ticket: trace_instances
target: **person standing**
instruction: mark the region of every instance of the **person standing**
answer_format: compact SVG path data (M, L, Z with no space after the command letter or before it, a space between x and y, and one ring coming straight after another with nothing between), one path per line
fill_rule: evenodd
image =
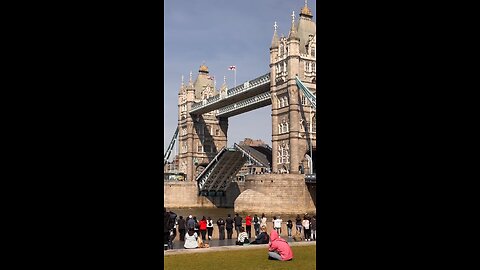
M199 228L202 240L205 241L206 239L207 226L207 222L205 216L203 216L201 220L199 222Z
M197 220L196 216L193 217L194 223L194 232L198 235L196 236L200 236L199 229L199 222Z
M180 239L180 241L184 241L184 239L186 232L186 222L184 218L183 220L183 216L180 216L178 222L178 228Z
M290 218L287 222L287 229L288 237L291 238L292 238L292 233L293 223L291 219Z
M186 221L187 227L188 230L192 229L192 231L195 227L195 221L193 219L192 215L189 215L189 216Z
M303 220L302 223L304 231L305 242L306 241L310 241L310 222L307 216L308 215L305 215Z
M311 239L315 241L316 241L316 216L314 215L311 219L310 224L311 233L310 231L311 236Z
M255 214L253 220L254 224L255 236L258 236L260 233L260 220L257 215L258 214Z
M252 218L247 214L245 219L246 225L246 230L249 240L251 237L251 226Z
M235 215L235 216L234 220L236 233L237 233L237 237L238 237L242 226L242 216L241 218L237 212Z
M220 217L217 221L218 228L219 232L219 240L224 240L225 238L225 221Z
M226 221L227 238L228 239L232 239L233 229L233 223L234 223L233 219L232 219L230 214L228 214Z
M267 219L264 213L262 213L261 224L260 222L260 227L264 226L267 227Z
M301 233L302 231L302 219L301 219L299 214L298 214L295 220L296 220L296 231Z
M210 216L209 218L208 216L207 221L207 227L208 239L211 240L212 240L213 229L214 229L213 221Z
M170 214L171 213L167 212L166 208L164 208L164 214L163 212L164 220L164 236L163 238L164 248L167 247L168 247L170 232Z
M274 221L274 227L276 230L279 236L280 234L281 236L281 232L282 220L279 215L278 218L277 217Z

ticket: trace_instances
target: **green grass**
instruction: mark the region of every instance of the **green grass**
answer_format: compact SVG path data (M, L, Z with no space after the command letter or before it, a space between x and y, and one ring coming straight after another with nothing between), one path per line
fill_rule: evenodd
M164 256L164 269L168 270L173 269L230 269L241 270L246 269L250 270L255 269L304 269L315 269L316 263L316 246L292 246L294 257L293 261L282 261L268 260L268 253L267 249L253 249L239 250L217 251L202 253L195 253Z

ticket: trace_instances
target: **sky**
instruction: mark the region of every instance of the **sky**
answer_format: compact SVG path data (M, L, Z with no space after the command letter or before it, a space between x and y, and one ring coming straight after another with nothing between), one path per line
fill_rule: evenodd
M304 0L243 0L239 1L227 0L164 0L164 90L164 153L172 138L178 122L178 95L182 74L188 83L190 70L194 81L197 76L199 68L204 62L208 68L211 76L215 76L217 88L222 85L225 75L228 88L234 87L234 72L227 69L232 65L236 65L236 81L237 85L265 74L269 72L269 52L274 30L273 25L276 20L278 26L277 33L287 36L291 25L291 13L295 10L295 21L297 22L300 10L305 5ZM229 118L227 139L229 147L247 138L260 139L271 146L271 105ZM313 20L316 21L316 1L308 1L308 5L313 14ZM174 149L170 159L176 154Z

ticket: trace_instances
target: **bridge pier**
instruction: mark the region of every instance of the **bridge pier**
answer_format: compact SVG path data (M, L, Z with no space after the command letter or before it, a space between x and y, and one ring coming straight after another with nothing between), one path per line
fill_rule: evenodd
M264 213L268 215L294 215L304 213L312 213L316 212L315 202L309 189L305 183L305 176L301 174L261 174L259 175L248 175L245 180L245 190L236 199L234 205L234 211L241 213Z

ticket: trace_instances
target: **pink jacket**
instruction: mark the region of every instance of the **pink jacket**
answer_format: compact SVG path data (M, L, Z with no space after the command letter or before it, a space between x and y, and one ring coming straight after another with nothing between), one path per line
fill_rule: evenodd
M286 240L282 239L275 230L271 230L270 236L269 251L274 251L280 254L281 257L283 261L293 259L293 253L289 245L286 241Z

